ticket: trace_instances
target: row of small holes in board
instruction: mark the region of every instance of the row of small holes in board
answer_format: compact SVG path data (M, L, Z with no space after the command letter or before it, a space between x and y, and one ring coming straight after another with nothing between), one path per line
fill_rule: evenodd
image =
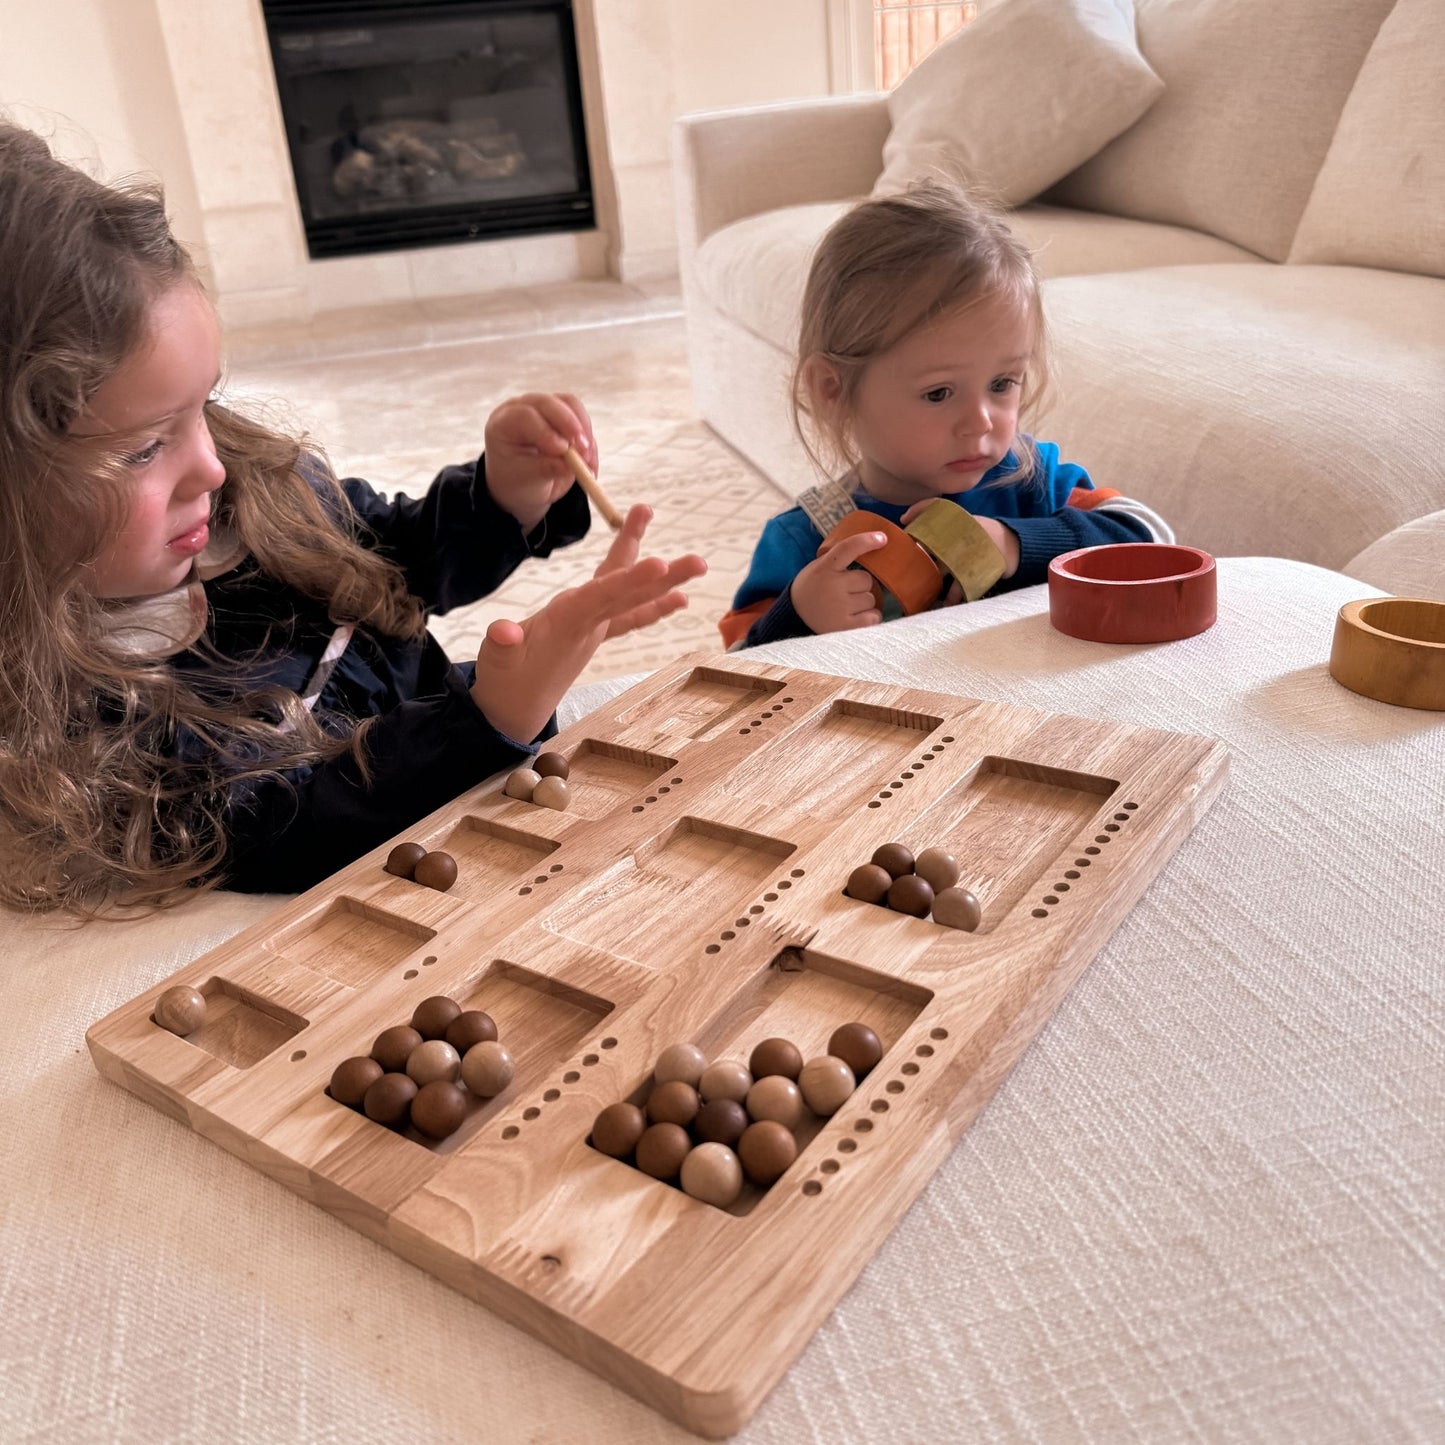
M551 1103L561 1098L562 1091L553 1085L542 1093L543 1103ZM518 1124L510 1124L502 1130L501 1138L509 1141L519 1136L522 1131ZM539 1117L542 1111L538 1105L529 1105L522 1113L522 1119L528 1123ZM581 1073L574 1068L563 1074L561 1082L567 1085L575 1084L581 1080ZM589 1050L581 1060L583 1067L591 1067L600 1062L600 1054ZM609 1050L617 1046L617 1038L607 1037L601 1040L598 1046L601 1050Z
M711 955L719 953L723 943L730 942L737 937L737 931L749 927L753 919L765 913L767 903L778 901L781 892L791 889L793 880L804 878L806 870L800 868L791 870L789 878L777 880L772 889L762 895L763 902L751 905L748 910L748 915L737 918L731 928L723 930L719 935L719 942L707 944L704 952Z
M793 698L789 696L785 696L777 703L768 708L760 715L752 720L745 726L738 729L739 735L746 735L760 727L774 715L782 711L783 706L792 702Z
M669 793L672 787L682 784L683 778L674 776L669 783L657 788L655 793L647 796L642 804L634 805L631 810L634 814L644 812L645 806L658 802L659 796Z
M1138 807L1137 803L1131 801L1121 804L1122 811L1114 813L1112 820L1104 825L1104 831L1096 835L1093 843L1082 850L1085 855L1074 860L1074 867L1064 872L1063 881L1056 882L1049 893L1042 898L1041 906L1032 909L1032 917L1045 918L1049 916L1049 908L1062 902L1059 895L1069 892L1071 885L1070 880L1078 880L1081 876L1080 870L1091 867L1092 858L1100 855L1102 850L1131 818Z
M879 792L876 798L867 803L869 808L878 808L882 806L882 800L890 798L915 776L922 772L926 765L944 752L947 745L951 744L956 740L951 736L946 736L930 748L918 759L909 765L894 781Z

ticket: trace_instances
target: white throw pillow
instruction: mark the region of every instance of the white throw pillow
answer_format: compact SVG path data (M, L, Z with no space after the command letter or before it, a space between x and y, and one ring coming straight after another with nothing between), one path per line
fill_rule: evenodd
M1445 105L1440 96L1445 70L1445 9L1440 0L1399 0L1376 37L1348 99L1288 255L1291 263L1349 264L1445 277Z
M1013 207L1032 199L1133 124L1159 96L1164 85L1139 52L1135 42L1132 0L994 0L977 19L936 48L889 95L892 129L883 150L884 169L873 189L874 196L898 193L915 180L951 179L999 206Z

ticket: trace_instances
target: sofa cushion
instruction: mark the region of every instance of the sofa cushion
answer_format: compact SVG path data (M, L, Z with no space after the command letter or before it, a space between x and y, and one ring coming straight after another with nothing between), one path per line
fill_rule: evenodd
M856 202L846 201L809 204L756 214L716 231L704 241L697 255L696 280L705 297L729 318L790 354L796 346L802 297L812 253L827 228ZM1009 214L1008 223L1035 251L1043 275L1129 270L1152 266L1232 262L1264 264L1250 252L1200 232L1094 213L1031 205Z
M1445 601L1445 509L1403 524L1367 546L1342 568L1345 573L1395 596L1424 598Z
M1440 0L1399 0L1376 37L1349 98L1289 253L1290 262L1352 264L1445 276L1445 106L1440 95L1445 69L1445 9Z
M1273 554L1340 568L1369 539L1445 506L1445 286L1432 279L1377 269L1264 266L1176 267L1111 276L1065 277L1045 282L1045 304L1054 345L1055 405L1037 429L1104 486L1115 487L1159 508L1183 542L1220 554ZM1221 507L1221 491L1237 500Z
M1159 96L1163 84L1140 55L1135 43L1131 0L998 0L980 17L936 48L888 96L892 128L883 150L884 167L872 194L893 194L919 178L941 177L960 183L1001 206L1019 206L1062 177L1138 119Z
M1142 119L1049 193L1045 200L1204 230L1279 262L1284 260L1356 75L1392 0L1137 0L1138 39L1142 52L1164 83L1164 93Z

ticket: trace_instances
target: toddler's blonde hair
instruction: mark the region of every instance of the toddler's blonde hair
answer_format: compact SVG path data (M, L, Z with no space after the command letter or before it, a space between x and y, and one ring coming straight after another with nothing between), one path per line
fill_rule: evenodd
M1045 402L1049 378L1046 328L1033 254L993 210L952 185L927 180L900 194L866 200L845 213L825 233L814 254L805 288L790 399L794 427L818 469L829 474L858 465L850 426L859 386L869 364L918 331L973 304L999 296L1014 297L1024 309L1033 327L1033 349L1022 387L1020 421L1037 416ZM829 364L839 381L839 395L830 405L821 407L808 386L818 360ZM1013 447L1021 465L998 483L1026 482L1033 475L1037 458L1030 438L1020 433Z

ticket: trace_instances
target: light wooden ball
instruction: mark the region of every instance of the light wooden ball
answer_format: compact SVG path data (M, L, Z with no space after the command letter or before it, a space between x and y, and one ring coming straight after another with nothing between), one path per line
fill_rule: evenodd
M969 890L959 887L951 887L938 894L933 902L933 920L940 925L971 932L977 929L981 920L981 909L978 898Z
M926 880L936 893L955 885L960 875L959 865L954 855L941 848L931 847L919 853L915 861L915 873Z
M697 1086L704 1103L719 1100L728 1100L742 1104L754 1081L752 1074L741 1062L733 1060L721 1060L711 1064L703 1071Z
M154 1011L155 1022L164 1029L180 1036L185 1036L196 1031L204 1024L207 1008L205 996L197 989L188 985L175 985L165 990L157 1000Z
M782 1124L791 1130L802 1119L804 1100L798 1085L784 1075L768 1075L758 1080L749 1091L746 1101L747 1112L754 1121L771 1120Z
M503 791L506 796L523 801L531 802L535 788L542 776L533 769L524 767L516 769L508 776Z
M798 1086L809 1109L821 1117L832 1116L852 1094L856 1086L856 1079L850 1066L841 1059L831 1055L819 1055L806 1062L799 1076Z
M686 1043L678 1043L665 1048L659 1056L654 1068L654 1080L658 1085L676 1080L697 1087L707 1064L706 1056L696 1046Z
M699 1145L686 1155L681 1164L681 1187L691 1197L720 1208L726 1208L736 1201L742 1189L743 1174L739 1158L732 1149L721 1143L708 1142Z
M422 1042L407 1058L405 1071L421 1089L436 1081L455 1082L460 1073L462 1057L454 1047L441 1038L435 1038Z
M532 800L534 804L562 811L568 807L569 791L567 783L562 777L555 775L543 775L533 791Z
M461 1061L461 1077L467 1088L480 1097L487 1098L495 1097L506 1089L512 1080L515 1069L514 1061L508 1051L497 1041L483 1041L469 1048Z

